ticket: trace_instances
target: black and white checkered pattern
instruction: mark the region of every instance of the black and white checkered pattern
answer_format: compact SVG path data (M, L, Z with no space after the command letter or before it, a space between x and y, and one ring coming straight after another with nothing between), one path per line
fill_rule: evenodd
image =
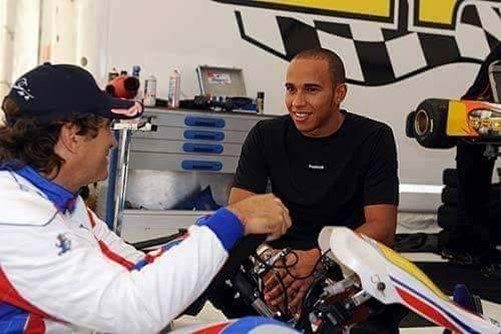
M294 18L278 16L276 20L284 46L281 52L262 44L246 34L241 14L237 13L242 38L288 61L296 54L304 49L323 47L336 51L345 62L348 82L368 86L378 86L392 83L445 64L460 62L481 62L499 42L501 38L501 20L499 8L493 7L492 2L479 1L474 4L465 5L459 16L454 32L449 32L449 35L424 32L414 32L407 30L407 19L402 17L397 30L381 29L367 22L351 23L319 22L307 23ZM407 11L407 7L400 10Z

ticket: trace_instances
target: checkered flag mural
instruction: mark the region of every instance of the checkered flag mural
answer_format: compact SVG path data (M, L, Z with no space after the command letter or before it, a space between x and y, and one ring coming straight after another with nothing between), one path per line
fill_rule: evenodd
M252 35L251 23L258 20L245 20L246 11L235 12L241 36L246 41L276 56L289 61L299 52L305 49L323 47L333 50L341 56L346 65L348 82L366 86L377 86L390 84L443 65L459 62L471 62L480 63L499 42L501 38L501 2L483 1L471 1L464 4L458 13L454 29L409 29L407 15L399 15L397 29L385 28L380 24L364 21L345 23L311 20L303 20L296 18L281 16L268 17L279 33L277 37L283 45L275 45L271 42L267 43L257 36ZM408 13L408 2L400 1L399 13ZM265 24L263 17L257 24Z

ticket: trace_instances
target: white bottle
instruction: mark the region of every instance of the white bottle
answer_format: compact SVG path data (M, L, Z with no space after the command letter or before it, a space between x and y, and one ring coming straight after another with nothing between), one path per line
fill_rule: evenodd
M179 106L180 94L180 82L181 76L178 70L174 70L173 74L169 77L169 88L168 95L169 107L174 108L178 108Z
M152 75L150 75L145 81L144 95L144 99L143 102L144 106L153 107L156 105L156 78Z

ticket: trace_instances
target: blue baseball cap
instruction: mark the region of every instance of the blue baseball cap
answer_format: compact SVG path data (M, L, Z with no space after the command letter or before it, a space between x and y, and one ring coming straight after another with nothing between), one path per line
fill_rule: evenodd
M93 76L83 68L73 65L44 63L20 77L14 84L6 97L10 98L18 105L20 112L19 116L6 115L8 124L12 124L19 118L33 118L42 124L54 121L65 120L76 117L83 116L96 115L111 119L131 119L140 116L143 112L143 105L137 101L114 98L99 88Z

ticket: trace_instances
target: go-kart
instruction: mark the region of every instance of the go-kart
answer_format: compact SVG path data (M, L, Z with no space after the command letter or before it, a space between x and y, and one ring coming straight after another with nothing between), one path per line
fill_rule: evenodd
M342 267L344 280L335 283L324 288L324 296L335 291L334 287L350 286L354 289L342 303L346 305L353 305L359 301L366 302L374 299L385 305L396 303L400 304L432 322L453 332L462 333L501 333L501 327L498 322L466 308L452 301L416 266L389 248L365 236L343 227L330 227L322 229L319 239L319 243L322 250L326 251L330 249L329 257Z
M232 287L235 293L239 295L262 316L282 321L289 327L280 326L262 318L246 318L240 321L248 325L249 321L256 325L251 333L296 333L296 330L303 333L348 333L350 328L370 316L378 313L391 304L399 304L452 333L501 333L500 323L481 315L481 301L472 297L463 286L457 290L453 301L447 296L416 266L389 248L364 235L355 232L345 227L325 227L319 237L319 244L323 254L319 260L313 283L304 297L301 313L296 315L287 314L287 310L273 312L264 302L262 288L262 277L271 270L287 268L284 259L294 253L288 249L272 252L265 248L252 253L249 261L245 260L239 265L235 266L247 250L234 252L216 280ZM230 321L221 323L193 328L188 332L205 333L239 332L229 329L241 328L238 322ZM265 331L271 328L277 328L272 331Z

